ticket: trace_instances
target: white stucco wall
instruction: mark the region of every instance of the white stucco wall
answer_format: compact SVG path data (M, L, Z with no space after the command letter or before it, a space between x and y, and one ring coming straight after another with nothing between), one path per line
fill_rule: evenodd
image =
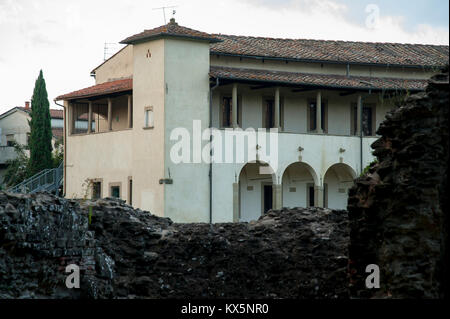
M164 149L165 127L164 113L165 101L165 73L164 69L165 53L164 39L133 45L134 62L133 85L133 124L132 137L129 142L132 146L132 157L133 204L140 208L160 216L164 216L164 185L159 184L159 180L164 177ZM154 128L144 129L144 111L146 107L152 107L154 116ZM146 57L150 50L151 58Z
M113 80L121 78L125 78L129 77L133 75L133 69L134 65L133 58L133 45L127 45L113 56L95 69L95 76L96 84L99 84Z
M209 127L209 44L205 42L171 39L165 39L165 83L166 87L165 98L165 162L164 177L168 179L170 170L170 176L173 180L173 184L165 185L165 216L177 222L205 222L209 220L209 164L203 162L195 163L192 148L194 144L193 125L194 120L200 121L200 132ZM170 138L172 131L178 128L187 129L191 138L191 163L174 163L170 155L171 147L177 143L179 139L172 141Z
M132 170L132 154L130 141L132 137L132 132L129 130L104 133L98 133L87 135L69 135L66 140L66 197L71 198L83 198L87 195L89 199L92 193L87 187L83 185L87 179L102 179L102 196L105 197L109 196L109 183L121 183L121 197L126 200L128 197L128 187L127 182Z
M27 135L30 131L30 128L28 122L31 119L29 115L23 111L17 110L10 114L0 119L1 136L0 137L0 145L5 146L6 144L6 135L10 135L10 134L14 135L14 138L17 143L25 145L27 144Z

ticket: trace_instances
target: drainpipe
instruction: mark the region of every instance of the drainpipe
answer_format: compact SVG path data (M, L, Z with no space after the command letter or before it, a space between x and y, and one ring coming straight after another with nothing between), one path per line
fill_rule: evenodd
M210 92L209 99L210 97L209 106L209 119L210 139L210 147L212 147L212 136L211 132L212 128L212 94L215 89L219 86L219 78L216 78L216 84L212 87L210 88ZM210 225L212 225L212 151L210 148L210 162L209 183L209 191L210 195L209 204Z
M63 136L63 146L64 150L63 163L63 197L67 196L66 195L66 153L67 147L66 128L66 111L67 111L64 105L58 104L55 98L54 103L57 105L63 107L63 129L64 127Z
M359 118L360 124L360 162L360 166L361 170L360 174L362 174L363 170L363 131L362 120L363 114L362 116L363 110L363 103L364 99L365 98L361 97L361 105L360 120Z

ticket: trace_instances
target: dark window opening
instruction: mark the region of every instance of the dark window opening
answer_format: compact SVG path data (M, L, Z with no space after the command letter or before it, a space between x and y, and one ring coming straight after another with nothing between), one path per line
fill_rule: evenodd
M6 142L8 147L13 147L15 144L14 134L9 134L7 135L6 136Z
M363 135L366 136L372 136L372 108L370 107L363 107L362 116L362 121Z
M111 186L111 197L116 198L120 198L120 187L118 186Z
M358 123L357 114L357 107L355 104L353 107L353 111L352 113L353 117L352 121L353 119L353 130L352 135L357 135L357 121Z
M310 118L309 116L310 127L310 131L315 131L317 128L316 122L317 116L317 111L316 102L312 102L310 103L309 104L309 110Z
M373 108L370 106L363 106L362 113L362 130L363 136L372 136L373 134ZM357 130L358 124L358 118L357 105L353 106L353 120L353 135L357 135L358 134Z
M232 125L232 99L228 97L224 97L223 100L222 119L222 127L231 127Z
M316 131L317 129L317 106L316 101L313 101L309 103L309 121L310 125L309 130L312 131ZM325 102L325 101L322 100L321 107L321 128L325 133L327 130L327 128L325 124L326 118L326 110L327 106Z
M308 207L314 207L314 186L309 186L308 191Z
M275 113L274 100L266 100L265 103L266 107L265 112L265 120L264 127L267 128L274 128L275 126Z
M93 183L92 194L92 199L97 199L101 198L101 182L95 182Z
M129 205L132 205L132 179L130 179L129 182Z
M225 128L232 127L232 121L233 117L232 110L232 98L230 97L223 97L222 102L222 121L221 125ZM237 105L237 122L238 126L241 126L240 111L240 105L239 100L238 98Z
M264 195L263 199L264 213L266 213L271 209L273 208L272 204L273 198L273 194L272 185L264 185L263 188L263 193L264 191L263 197Z

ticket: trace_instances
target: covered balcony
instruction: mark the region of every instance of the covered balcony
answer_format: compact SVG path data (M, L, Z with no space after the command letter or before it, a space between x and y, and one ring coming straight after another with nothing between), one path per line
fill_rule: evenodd
M419 79L402 79L336 75L330 74L312 74L293 72L253 69L246 69L217 66L211 66L210 76L213 89L212 98L212 126L216 128L240 128L244 129L275 128L284 133L317 134L324 134L344 136L375 136L377 128L383 119L387 111L393 107L395 100L403 97L405 93L423 90L427 81Z
M63 100L67 101L67 121L66 119L68 135L75 135L101 133L131 129L133 125L132 90L132 79L123 79L121 80L113 81L100 84L64 95L58 97L56 100Z

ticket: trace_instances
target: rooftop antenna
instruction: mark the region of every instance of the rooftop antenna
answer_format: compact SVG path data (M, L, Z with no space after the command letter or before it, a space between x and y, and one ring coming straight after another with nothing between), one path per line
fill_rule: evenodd
M177 7L179 6L162 6L164 7L154 8L152 9L155 10L161 10L163 11L164 23L165 24L167 24L166 20L165 9L172 9ZM172 16L174 16L176 12L176 10L173 10L172 12Z
M117 44L115 43L109 43L105 42L104 45L104 61L105 61L113 55L117 47Z

